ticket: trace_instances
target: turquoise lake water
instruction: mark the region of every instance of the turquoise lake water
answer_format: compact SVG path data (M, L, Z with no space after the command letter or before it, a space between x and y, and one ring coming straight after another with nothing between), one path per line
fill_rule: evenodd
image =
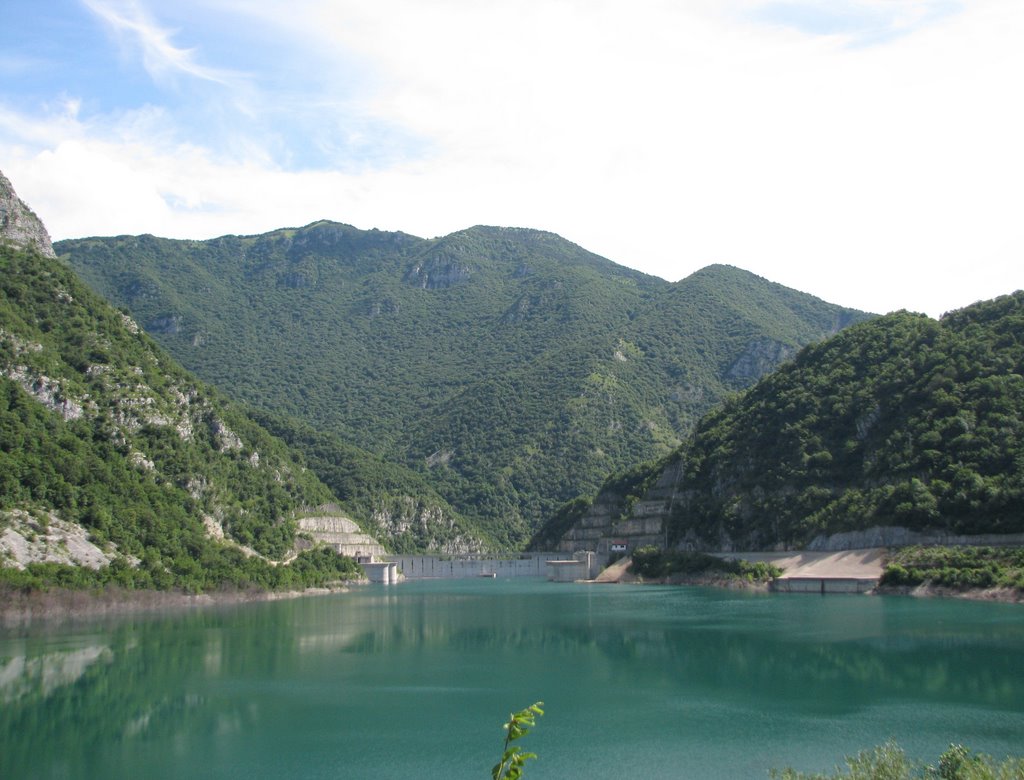
M699 588L571 585L532 580L479 579L362 587L346 594L53 628L26 634L0 634L0 778L486 778L501 751L502 725L511 711L544 699L546 714L522 744L541 756L527 767L526 778L766 778L770 766L829 771L843 756L894 738L913 756L933 760L953 741L996 755L1024 754L1024 606L886 597L749 594Z

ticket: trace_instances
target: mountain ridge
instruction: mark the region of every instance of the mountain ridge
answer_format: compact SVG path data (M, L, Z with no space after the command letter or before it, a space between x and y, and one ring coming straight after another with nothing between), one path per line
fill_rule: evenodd
M1017 292L946 314L940 320L900 311L849 328L829 339L806 347L793 359L743 393L707 414L679 449L663 460L609 479L596 497L565 506L533 540L539 546L558 544L565 551L609 544L610 538L630 539L633 544L704 549L828 549L829 539L847 545L869 538L879 543L1001 535L1010 540L1024 529L1024 292Z
M832 305L732 267L714 266L675 283L618 265L550 232L479 225L431 240L399 232L365 231L337 222L319 221L250 237L189 241L141 237L93 238L58 242L57 251L101 294L129 310L184 365L236 397L273 412L288 415L419 474L461 515L501 547L518 548L561 502L597 487L608 473L671 450L701 413L811 342L869 315Z

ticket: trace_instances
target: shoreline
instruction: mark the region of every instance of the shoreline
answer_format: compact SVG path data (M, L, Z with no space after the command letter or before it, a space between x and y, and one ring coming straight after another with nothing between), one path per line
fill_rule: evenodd
M212 607L264 602L348 592L353 585L365 584L366 580L355 580L334 586L285 591L270 591L257 589L216 591L211 593L191 594L180 591L128 590L117 588L98 590L72 590L55 588L50 590L25 592L16 590L0 591L0 630L6 630L116 617L162 613L181 612Z
M1024 591L1008 588L959 590L926 584L915 586L877 586L870 590L855 594L827 594L828 596L849 595L872 596L899 596L924 599L931 598L1015 604L1024 604ZM752 582L739 578L731 579L727 578L673 575L665 578L646 580L634 578L618 580L592 580L587 584L597 584L712 587L730 590L742 590L759 593L773 594L779 592L774 590L772 582ZM791 595L810 596L820 595L816 593L797 593Z
M5 630L92 620L188 611L198 609L347 593L354 586L367 584L367 580L359 579L331 586L288 591L228 590L197 594L174 591L133 591L111 588L99 591L56 589L29 592L0 590L0 630ZM924 584L915 586L878 586L860 595L954 599L1015 604L1024 604L1024 590L1008 588L958 590L946 587ZM617 576L589 581L593 584L618 584L708 587L764 593L773 593L772 582L753 582L737 577L673 575L655 580L641 580L622 567Z
M714 575L686 575L678 574L658 579L644 580L630 572L630 558L623 558L605 569L596 579L588 582L596 584L619 584L696 586L711 587L767 593L775 593L773 581L749 581L744 578ZM960 590L927 583L915 586L903 586L879 585L858 595L895 596L906 596L914 598L944 598L1017 604L1024 604L1024 589L1006 588L974 589ZM785 553L794 560L789 564L800 563L805 567L804 571L813 573L812 567L820 564L820 559L837 554L810 556L810 561L797 561L798 556L806 554ZM880 568L878 551L869 551L870 555L860 561L853 561L857 565L863 565L866 560L870 566ZM770 554L744 554L745 559L779 560L781 555ZM845 570L843 574L856 574L860 572ZM838 555L850 555L848 551ZM789 571L786 576L791 576L793 572Z
M856 594L826 594L830 596L845 595L878 596L898 596L925 599L955 599L971 601L1016 604L1024 604L1024 591L1011 588L1001 588L958 590L946 587L924 584L916 586L877 586L873 589ZM651 580L631 579L609 584L713 587L731 590L743 590L770 594L779 592L774 590L772 582L752 582L737 578L671 576L666 578ZM792 595L809 596L820 595L815 593L797 594Z
M905 586L879 585L865 595L894 596L906 596L914 598L943 598L1017 604L1024 604L1024 591L1013 588L1000 588L959 590L942 586L937 586L926 583L921 585L911 586Z

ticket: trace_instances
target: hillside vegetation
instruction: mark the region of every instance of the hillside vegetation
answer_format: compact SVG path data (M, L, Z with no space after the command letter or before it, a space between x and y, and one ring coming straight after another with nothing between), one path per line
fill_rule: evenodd
M656 485L671 491L661 510L669 544L720 549L760 549L778 545L801 548L817 536L887 526L965 534L1002 534L1024 532L1024 293L1019 292L952 312L939 321L902 311L856 325L824 342L804 348L794 360L703 418L683 445L667 460L636 472L625 490L610 482L606 491L629 518L629 494L640 500ZM562 527L580 522L590 509L579 504L562 512Z
M726 266L713 266L674 284L618 266L552 234L532 230L477 227L432 240L324 222L252 237L229 236L208 241L171 241L150 236L84 239L57 243L56 248L96 290L125 308L184 365L233 396L311 427L333 449L358 447L420 476L393 471L390 478L406 485L390 492L404 503L431 492L413 491L418 481L433 491L429 516L443 515L441 526L472 534L488 546L517 547L564 501L597 488L607 474L672 451L699 417L729 393L747 386L804 346L865 317ZM446 532L407 533L418 522L406 517L395 526L406 529L402 547L442 538ZM327 472L331 458L310 457L310 464L336 491L346 492Z
M409 553L427 550L454 555L478 552L497 546L487 534L453 509L422 476L400 465L388 462L345 442L339 435L316 429L301 421L263 410L250 408L249 415L268 431L302 454L304 462L340 500L348 514L373 536L386 542L390 552Z
M23 250L0 243L0 533L13 544L15 535L33 542L58 527L64 531L82 528L99 556L91 567L36 562L21 570L10 560L0 560L0 578L18 586L116 584L132 587L183 587L196 591L224 585L275 587L297 587L351 576L358 570L351 561L321 549L304 553L290 566L271 566L266 560L285 558L293 547L296 517L302 508L335 500L330 490L281 442L205 384L190 376L129 319L89 290L66 265L33 249Z

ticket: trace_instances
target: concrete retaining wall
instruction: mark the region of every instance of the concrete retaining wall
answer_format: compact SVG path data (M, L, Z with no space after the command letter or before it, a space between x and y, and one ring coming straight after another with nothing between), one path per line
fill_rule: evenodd
M817 537L805 547L809 551L836 551L866 548L889 547L900 547L914 545L975 546L1011 546L1024 545L1024 534L959 535L941 531L927 531L915 532L902 527L875 527L866 530L836 534L830 536L822 535Z
M384 553L384 548L372 537L363 533L354 521L341 515L312 515L299 518L298 525L300 532L307 534L315 541L329 545L339 554L354 557L366 555L377 557ZM300 538L296 545L300 550L308 547L309 543Z

